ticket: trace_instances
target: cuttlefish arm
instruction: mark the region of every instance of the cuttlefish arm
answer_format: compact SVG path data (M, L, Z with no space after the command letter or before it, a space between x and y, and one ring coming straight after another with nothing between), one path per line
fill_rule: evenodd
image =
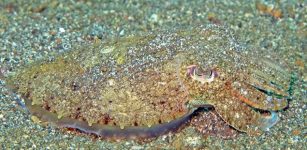
M237 89L233 87L232 82L226 81L223 86L214 92L214 96L209 97L213 99L203 100L193 100L189 102L190 107L200 107L203 105L209 105L213 106L222 119L231 126L240 131L255 135L260 133L262 131L267 130L271 127L276 124L278 120L278 116L273 112L271 112L271 116L264 115L254 110L259 104L250 99L246 96L241 94ZM211 73L204 74L198 70L196 65L192 65L187 67L187 75L203 84L212 82L219 75L215 69L210 70ZM265 98L266 94L252 87L249 90L256 94L262 94Z
M215 98L217 99L212 101L214 107L217 112L222 118L225 122L226 122L231 126L240 131L245 132L251 135L258 135L262 133L260 132L267 130L278 122L278 116L273 112L272 111L270 115L266 115L259 113L261 112L256 111L245 102L249 100L247 98L243 96L238 94L237 91L228 88L221 90L221 94Z
M240 94L250 100L248 104L252 107L264 110L275 111L282 110L288 106L288 100L291 99L291 93L290 89L292 89L294 79L285 67L281 67L278 63L259 58L261 59L253 60L251 61L255 63L250 63L249 66L241 70L236 73L237 79L233 80L234 81L232 85Z

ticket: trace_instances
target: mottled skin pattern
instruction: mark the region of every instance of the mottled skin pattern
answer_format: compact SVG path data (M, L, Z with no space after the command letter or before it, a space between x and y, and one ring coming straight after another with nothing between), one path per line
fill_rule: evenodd
M141 36L133 36L119 39L115 39L88 46L78 47L74 50L56 57L52 60L38 62L23 69L7 79L9 85L26 100L27 104L49 111L59 119L68 118L86 122L89 128L94 125L101 125L117 127L124 129L128 127L149 127L170 122L192 112L197 108L204 105L212 105L220 116L230 125L239 130L253 134L259 132L258 128L268 126L261 123L263 119L267 119L253 108L273 111L282 109L287 106L287 93L288 75L271 62L260 59L253 59L237 46L231 34L224 28L216 26L209 26L183 30L179 30ZM32 111L41 116L40 112L33 107ZM57 120L50 118L51 122Z
M213 110L208 110L206 111L199 111L196 116L194 116L191 120L191 125L195 127L197 131L199 131L205 138L209 136L213 136L224 139L231 139L235 138L239 135L239 131L238 131L226 124L224 120Z

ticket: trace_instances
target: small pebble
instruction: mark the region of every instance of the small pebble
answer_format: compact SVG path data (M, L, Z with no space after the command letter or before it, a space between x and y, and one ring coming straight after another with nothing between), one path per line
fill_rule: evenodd
M62 33L66 32L65 31L65 29L63 28L59 28L59 31Z

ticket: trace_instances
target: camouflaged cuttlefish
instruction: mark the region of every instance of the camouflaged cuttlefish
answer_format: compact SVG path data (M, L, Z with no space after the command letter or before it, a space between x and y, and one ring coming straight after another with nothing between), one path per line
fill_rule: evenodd
M110 39L97 44L76 47L75 49L51 59L41 61L31 64L12 75L7 76L6 80L8 85L25 100L25 104L29 111L41 121L50 123L65 128L73 128L107 138L124 139L153 138L178 129L189 120L197 108L212 106L225 122L237 130L251 134L257 133L274 125L277 120L275 111L285 108L288 104L289 74L277 64L265 59L256 58L238 46L230 33L225 28L214 25L209 26L147 34L140 36L129 36L124 38ZM271 115L262 115L259 110L266 110Z

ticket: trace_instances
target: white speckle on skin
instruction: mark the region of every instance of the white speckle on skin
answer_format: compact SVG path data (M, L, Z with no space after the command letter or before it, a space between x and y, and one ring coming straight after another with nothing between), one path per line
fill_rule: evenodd
M109 85L111 86L115 85L115 83L114 79L109 79L111 80L108 80Z
M236 111L235 116L236 118L240 118L239 112L238 114Z

